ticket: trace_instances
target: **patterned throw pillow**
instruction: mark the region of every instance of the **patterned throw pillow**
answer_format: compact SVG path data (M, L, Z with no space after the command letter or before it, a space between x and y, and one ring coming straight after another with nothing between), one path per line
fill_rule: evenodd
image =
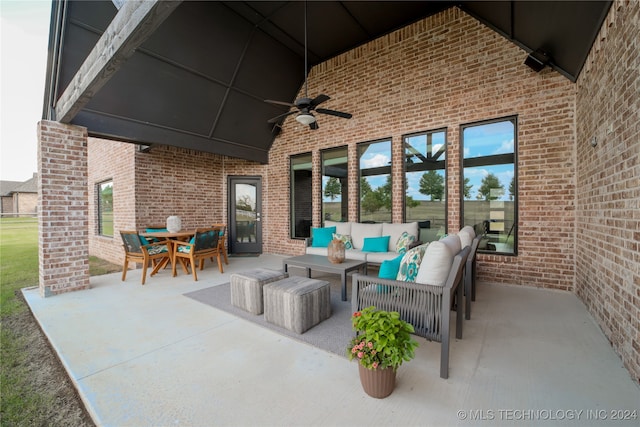
M396 252L399 254L403 254L407 251L409 246L415 241L415 237L414 235L410 235L409 233L405 231L401 235L396 243Z
M403 255L402 259L396 280L402 281L415 282L418 273L419 267L427 247L429 243L415 247Z
M342 234L333 233L333 239L337 239L343 242L344 246L345 246L345 250L353 249L353 245L352 243L351 236Z

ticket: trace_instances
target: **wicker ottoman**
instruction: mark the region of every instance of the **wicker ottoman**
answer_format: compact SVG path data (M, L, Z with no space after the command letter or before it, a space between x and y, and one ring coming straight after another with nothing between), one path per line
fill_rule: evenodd
M264 295L264 315L266 321L297 333L301 334L331 316L330 291L329 282L320 280L296 276L293 276L285 279L267 284L263 287Z
M288 273L284 273L281 271L263 268L248 270L243 273L234 273L230 275L230 283L231 301L232 305L245 310L253 314L259 315L263 313L263 286L268 283L280 280L288 277Z

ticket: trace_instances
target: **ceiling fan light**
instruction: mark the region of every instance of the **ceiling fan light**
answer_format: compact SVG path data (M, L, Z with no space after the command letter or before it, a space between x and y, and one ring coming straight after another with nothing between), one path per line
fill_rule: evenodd
M300 123L304 125L309 125L314 122L316 121L316 119L313 115L306 113L302 113L296 116L296 120Z

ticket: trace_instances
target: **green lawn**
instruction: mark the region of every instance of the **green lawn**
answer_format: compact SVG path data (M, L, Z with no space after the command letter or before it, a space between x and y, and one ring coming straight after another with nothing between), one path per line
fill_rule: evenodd
M0 346L1 350L0 365L0 425L50 425L50 411L57 397L53 392L42 392L31 372L33 363L30 359L29 345L30 339L14 332L21 329L12 327L23 318L28 308L21 298L16 295L24 287L37 286L39 278L38 263L38 227L36 218L1 218L0 223ZM94 275L120 271L121 267L90 256L90 274Z

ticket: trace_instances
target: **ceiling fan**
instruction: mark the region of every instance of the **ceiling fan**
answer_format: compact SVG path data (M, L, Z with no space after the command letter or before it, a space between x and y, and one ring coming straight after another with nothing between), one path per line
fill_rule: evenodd
M319 128L318 124L315 117L312 113L312 110L322 114L331 115L348 119L352 118L352 114L323 108L316 108L321 104L330 99L327 95L321 94L312 99L308 97L307 70L308 70L307 47L307 3L305 0L304 7L304 27L305 63L305 96L296 100L295 103L271 100L265 100L265 102L278 105L282 105L297 108L272 118L268 120L268 123L276 123L284 117L297 113L296 120L305 125L309 125L310 129L315 130Z

